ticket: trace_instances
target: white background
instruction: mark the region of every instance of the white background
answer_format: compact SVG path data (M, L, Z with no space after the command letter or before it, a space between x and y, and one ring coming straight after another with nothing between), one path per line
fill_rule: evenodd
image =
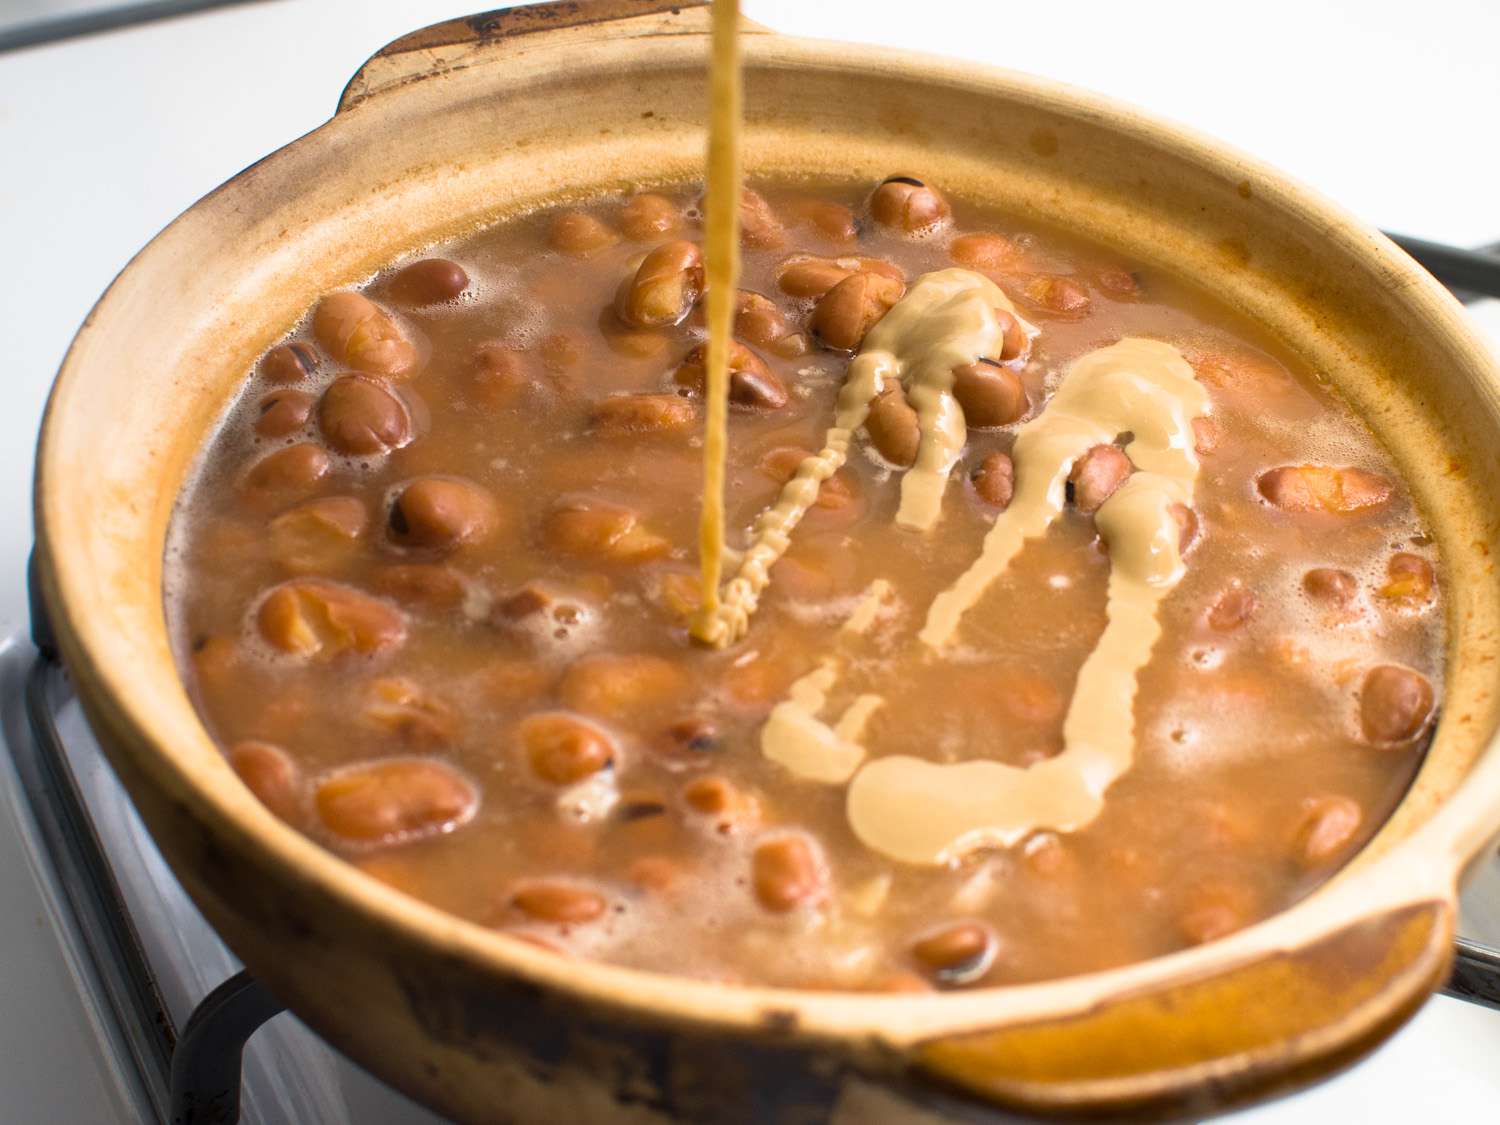
M743 0L748 16L778 31L915 48L1022 69L1107 92L1224 138L1309 182L1374 224L1460 245L1500 240L1500 2L1312 0L1225 4L1186 0L1032 0L1028 2ZM132 254L184 207L247 164L326 120L346 79L381 44L426 23L474 10L470 4L429 0L272 0L0 57L0 634L24 624L23 567L28 545L31 447L50 378L88 307ZM7 825L0 831L0 1118L19 1121L109 1121L106 1079L91 1062L87 1031L26 875L8 851ZM1263 1125L1329 1121L1492 1121L1500 1117L1500 1015L1439 999L1375 1058L1336 1083L1245 1117Z

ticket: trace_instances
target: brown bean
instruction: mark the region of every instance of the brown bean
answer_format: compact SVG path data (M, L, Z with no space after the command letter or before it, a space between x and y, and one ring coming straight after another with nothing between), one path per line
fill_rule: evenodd
M762 411L779 409L788 402L788 393L784 383L752 350L735 339L729 344L729 400L732 405L745 409ZM702 344L687 353L673 377L677 385L696 394L703 393L706 380L706 358L707 344Z
M274 438L288 436L306 425L311 414L315 399L310 393L295 388L281 388L264 395L257 405L257 413L253 428L260 436Z
M382 454L406 445L413 437L412 421L406 406L385 381L368 375L354 374L342 376L329 385L319 402L318 411L319 428L330 447L339 452L363 456Z
M607 904L601 894L560 882L534 882L523 885L514 891L511 898L512 905L525 914L537 920L565 926L588 923L601 917L605 912Z
M773 449L764 455L758 465L759 470L779 484L785 484L795 476L803 462L814 454L798 447L786 446ZM839 511L849 508L856 499L853 487L847 474L840 470L822 482L814 507L832 511Z
M691 402L676 394L627 394L611 395L595 403L590 416L590 424L598 431L608 434L679 433L692 429L696 421L696 412Z
M891 380L871 403L865 425L870 441L885 460L898 467L909 467L915 462L921 438L920 426L917 412L908 402L899 382Z
M377 375L402 376L414 370L418 352L391 316L363 294L342 290L324 297L314 312L313 327L318 340L335 360L357 370Z
M809 226L829 240L836 243L852 244L857 241L859 234L857 219L852 209L836 202L811 198L800 198L788 204L786 210L800 223Z
M321 781L313 799L324 829L344 840L361 844L389 843L450 830L471 819L479 803L478 793L471 782L451 766L439 761L426 759L392 759L344 769Z
M827 895L827 880L817 848L805 836L786 834L763 840L756 845L751 860L753 889L757 900L765 909L774 913L787 913L801 905L819 902Z
M1365 470L1350 467L1342 468L1305 464L1274 468L1261 474L1257 482L1258 490L1267 501L1284 511L1300 513L1318 511L1339 514L1349 513L1383 505L1392 495L1392 486L1386 478Z
M681 862L669 856L661 855L648 855L632 860L625 873L626 880L644 890L659 894L668 893L680 886L688 874Z
M295 383L311 377L316 373L318 366L317 354L311 345L305 342L298 341L273 347L260 361L260 374L269 381L280 384Z
M1191 888L1185 897L1182 911L1178 918L1178 927L1184 939L1191 945L1203 944L1218 939L1245 927L1254 919L1256 904L1254 892L1243 884L1216 879Z
M1008 425L1022 418L1031 407L1025 386L1017 373L987 359L981 360L954 368L952 392L963 411L966 424L971 427L982 428Z
M783 246L787 238L784 226L767 201L752 189L747 187L742 189L740 216L741 241L744 246L756 249L769 249Z
M1197 454L1201 456L1212 454L1217 447L1221 436L1221 430L1216 420L1207 416L1194 417L1191 424L1194 436L1194 447Z
M607 346L612 352L630 359L650 359L663 355L672 340L665 332L654 329L637 328L625 323L617 313L614 306L609 306L602 311L598 324L598 329ZM621 286L617 294L617 301L625 293L629 283Z
M584 357L585 347L579 334L575 332L555 332L543 337L537 348L537 353L545 370L554 375L563 375L577 366Z
M1431 563L1421 556L1407 552L1398 552L1391 557L1387 566L1387 581L1377 592L1381 598L1406 606L1417 606L1432 599L1435 583L1435 575Z
M633 278L620 288L614 310L625 324L639 328L664 328L680 323L687 315L701 293L703 285L703 267L701 251L697 245L685 240L675 240L657 247L643 259Z
M955 264L971 269L985 271L1003 271L1011 269L1021 262L1024 256L1021 250L1013 240L1000 234L984 232L975 232L954 237L948 248L949 257Z
M1343 853L1354 840L1362 824L1362 808L1356 801L1344 796L1320 796L1304 800L1305 813L1295 833L1293 851L1296 860L1303 868L1314 868L1326 865Z
M406 634L405 616L390 604L350 587L319 579L301 578L276 586L261 604L257 613L258 630L264 639L279 651L306 658L327 660L346 652L372 654L402 643Z
M1092 447L1075 462L1068 479L1073 501L1079 510L1087 513L1096 512L1125 481L1132 471L1131 462L1123 450L1114 445L1100 444Z
M243 488L250 495L267 500L308 490L330 472L332 463L328 453L318 444L302 442L278 450L260 459L249 470L243 480Z
M1344 610L1352 605L1358 593L1358 583L1352 574L1338 568L1312 568L1304 576L1302 586L1311 598Z
M568 708L608 719L625 719L649 710L680 703L693 690L690 678L681 666L664 658L641 653L620 654L594 653L578 659L566 670L558 689L559 698Z
M476 350L472 364L469 385L471 392L480 404L490 409L502 409L514 405L534 382L525 357L514 349L498 344L484 344Z
M549 233L549 245L554 249L574 257L583 258L591 257L619 242L620 235L594 215L580 211L563 211L556 214L552 221Z
M683 765L699 766L704 765L725 746L725 740L718 727L712 720L700 715L690 715L670 723L654 741L653 745L668 764L679 767Z
M795 256L784 262L777 276L778 287L789 296L801 299L819 299L840 282L857 273L874 274L904 284L906 276L901 267L886 259L871 257L855 257L823 258L808 256Z
M980 922L961 922L945 926L916 939L911 946L912 956L918 963L944 983L955 984L968 983L984 975L994 961L998 943L992 931Z
M465 600L467 589L461 576L450 568L438 564L416 563L385 566L375 572L372 578L372 585L376 591L408 607L436 611L450 611L459 608Z
M1395 665L1383 665L1371 669L1364 678L1360 690L1360 726L1365 739L1375 744L1397 745L1409 742L1425 730L1432 716L1434 705L1434 693L1430 680L1411 669Z
M772 348L790 334L790 329L779 308L769 299L760 294L741 289L736 296L734 334L749 344L759 347Z
M683 225L683 218L680 207L670 199L662 195L653 193L640 193L627 200L620 213L620 225L626 236L633 241L651 241L667 236L674 236L680 233Z
M1140 276L1136 273L1123 267L1109 266L1098 269L1093 280L1098 288L1113 299L1122 301L1137 300L1143 296L1144 289Z
M1209 626L1216 631L1226 633L1235 631L1248 621L1258 605L1258 600L1252 592L1236 582L1223 592L1208 612L1207 619Z
M469 278L466 272L458 263L443 258L429 258L414 262L398 270L389 281L389 292L397 303L411 307L418 307L453 300L468 288Z
M1014 493L1014 468L1011 456L999 451L988 454L974 471L971 478L976 494L986 503L994 505L1003 510L1009 505Z
M433 748L451 745L457 741L461 732L462 720L452 706L413 680L405 677L383 677L370 682L360 716L367 724L392 735L409 746Z
M476 484L459 478L428 476L409 482L397 496L390 510L388 524L392 539L401 545L432 549L448 550L484 539L494 531L498 520L497 508L489 493Z
M993 311L1002 336L999 360L1006 363L1025 359L1031 348L1031 339L1019 318L1010 311L996 306Z
M645 526L635 511L605 501L588 498L577 498L563 501L549 513L544 526L544 539L551 549L573 556L626 563L638 563L662 556L670 550L672 544Z
M564 712L550 711L530 714L517 726L517 736L529 767L538 778L555 785L573 785L614 764L618 752L613 739L601 729L578 717Z
M913 177L898 174L887 179L873 192L869 203L871 215L878 224L909 234L922 233L934 228L947 220L951 212L948 203L936 190Z
M228 753L229 762L244 783L268 810L284 821L295 823L302 817L303 781L299 767L282 749L268 743L257 741L244 741L233 746Z
M683 799L690 809L711 819L717 832L726 835L754 827L760 820L760 807L757 799L727 778L718 776L706 776L694 780L683 788Z
M363 501L354 496L335 496L310 500L295 506L271 520L269 525L271 554L282 567L295 574L327 573L341 567L354 556L367 527L367 514Z
M1091 312L1091 300L1086 288L1072 278L1055 275L1041 275L1031 279L1023 288L1022 294L1035 311L1042 315L1060 319L1078 319Z
M826 347L851 352L859 347L868 331L894 306L904 292L904 284L893 279L872 273L856 273L839 282L818 301L809 320L809 328Z

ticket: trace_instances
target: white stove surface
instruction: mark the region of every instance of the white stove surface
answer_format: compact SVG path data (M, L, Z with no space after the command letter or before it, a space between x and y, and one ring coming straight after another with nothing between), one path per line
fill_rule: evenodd
M1390 0L1273 0L1234 9L1182 0L1073 0L1073 4L744 0L749 17L784 32L902 46L1015 67L1111 93L1226 139L1300 176L1377 225L1459 245L1500 241L1500 146L1486 140L1500 96L1500 6L1486 0L1429 0L1419 12ZM252 161L323 122L347 79L371 52L408 30L482 6L484 0L275 0L0 56L0 342L0 576L0 637L26 625L23 567L30 542L30 462L36 427L52 374L89 306L131 254L184 207ZM87 970L60 941L56 899L28 857L24 811L0 801L0 1101L7 1121L107 1123L139 1121L127 1078L108 1053L109 1036L87 994ZM1500 1100L1500 1014L1439 996L1372 1059L1310 1092L1234 1117L1245 1125L1292 1125L1330 1120L1456 1122L1495 1119ZM351 1072L336 1091L312 1091L314 1109L289 1119L272 1105L246 1107L262 1121L397 1122L432 1120ZM281 1016L257 1051L317 1052L321 1047ZM134 857L143 884L168 878L151 852ZM1475 310L1500 347L1500 301ZM191 987L214 981L184 981L173 1007L189 1004ZM0 760L0 788L11 791L8 758Z

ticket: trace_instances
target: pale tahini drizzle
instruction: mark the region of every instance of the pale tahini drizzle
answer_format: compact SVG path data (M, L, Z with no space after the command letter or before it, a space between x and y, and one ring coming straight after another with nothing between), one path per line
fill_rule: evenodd
M1001 354L1003 331L994 310L1017 315L1006 295L989 279L968 270L948 269L923 275L869 332L859 354L851 361L822 450L804 460L772 505L761 513L753 525L751 542L714 612L704 612L694 636L720 646L742 637L769 579L770 568L786 552L794 529L817 498L820 485L844 464L853 434L865 421L871 401L892 380L899 380L918 415L921 437L916 463L904 476L897 523L918 530L930 529L938 517L946 481L967 437L962 412L951 395L954 367Z
M1100 810L1105 792L1133 763L1136 680L1161 632L1156 611L1185 572L1179 547L1181 526L1173 508L1191 505L1198 469L1191 422L1206 410L1206 395L1180 351L1160 341L1129 338L1075 360L1044 412L1020 430L1014 448L1016 497L987 533L979 559L932 603L919 638L932 657L952 638L964 614L1014 559L1028 540L1044 533L1062 512L1069 467L1088 448L1131 433L1126 451L1137 470L1099 510L1095 521L1111 555L1105 630L1079 672L1063 731L1063 753L1025 769L985 760L942 765L903 754L876 759L857 771L848 789L847 811L852 829L867 846L893 858L919 864L941 864L977 846L1011 844L1040 829L1073 830L1090 822Z

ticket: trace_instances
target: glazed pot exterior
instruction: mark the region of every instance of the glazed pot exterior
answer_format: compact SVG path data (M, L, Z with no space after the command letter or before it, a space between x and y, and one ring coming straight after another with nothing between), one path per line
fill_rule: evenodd
M1392 451L1439 541L1449 609L1448 692L1427 762L1393 818L1343 874L1293 909L1222 941L1128 968L1035 985L928 996L874 996L731 987L567 960L432 909L364 875L276 820L242 786L200 723L176 673L162 606L163 547L175 499L204 441L250 365L322 292L360 280L399 252L556 199L698 176L703 144L707 20L701 7L644 0L538 6L436 25L390 46L359 72L330 123L252 167L183 214L123 271L78 335L52 393L37 462L38 565L49 615L91 723L171 866L224 939L288 1006L353 1058L423 1102L463 1120L544 1122L994 1120L1033 1115L1201 1115L1322 1076L1369 1050L1417 1008L1447 972L1458 880L1500 829L1500 752L1494 747L1500 587L1492 562L1500 513L1500 373L1450 297L1384 239L1266 167L1108 101L1014 74L885 51L746 34L747 167L757 174L847 180L916 169L955 194L997 200L1027 220L1057 224L1204 285L1278 335L1341 390Z

